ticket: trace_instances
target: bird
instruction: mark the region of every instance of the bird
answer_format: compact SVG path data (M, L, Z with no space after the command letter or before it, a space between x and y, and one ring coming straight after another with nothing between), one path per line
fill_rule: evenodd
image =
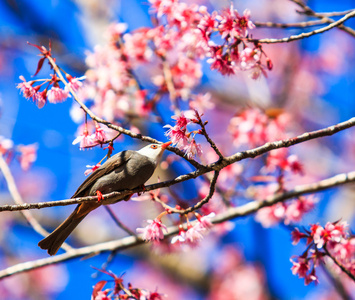
M99 200L101 195L117 191L130 190L144 185L147 180L152 176L161 158L164 151L171 143L170 141L162 144L151 144L144 147L137 151L127 150L116 154L108 159L85 180L79 187L71 198L99 195ZM100 206L103 202L98 201L96 202L85 202L78 204L73 212L50 234L38 243L39 248L47 251L50 256L55 255L61 246L71 233L84 218L92 211ZM114 203L123 200L128 200L132 195L128 195L121 198L106 202L105 200L105 205Z

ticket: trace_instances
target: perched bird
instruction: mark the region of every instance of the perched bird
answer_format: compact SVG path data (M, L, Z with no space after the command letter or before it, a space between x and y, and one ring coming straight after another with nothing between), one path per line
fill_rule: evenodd
M151 144L144 147L138 151L127 150L119 153L111 157L88 177L79 187L72 197L73 198L105 194L116 191L120 191L133 189L143 185L153 174L156 167L160 160L165 149L172 142L168 142L163 144ZM71 215L48 236L38 243L40 248L48 250L48 255L55 255L63 243L80 222L93 210L99 207L102 203L98 202L84 202L78 205ZM104 204L111 204L121 200L129 200L130 194L120 199L115 199L110 202Z

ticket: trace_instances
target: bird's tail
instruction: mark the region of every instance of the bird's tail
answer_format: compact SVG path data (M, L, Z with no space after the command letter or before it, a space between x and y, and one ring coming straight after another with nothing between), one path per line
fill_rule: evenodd
M84 214L80 214L80 206L83 204L79 204L70 216L62 223L49 235L38 243L38 245L41 249L48 250L48 255L55 255L61 246L67 238L76 227L86 216L91 210Z

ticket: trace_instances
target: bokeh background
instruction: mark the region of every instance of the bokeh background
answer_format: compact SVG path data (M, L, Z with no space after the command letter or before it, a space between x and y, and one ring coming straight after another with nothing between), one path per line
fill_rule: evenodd
M78 126L69 115L73 104L71 100L58 105L48 105L40 110L30 101L24 99L16 88L21 74L28 79L35 73L38 59L36 50L25 42L48 45L48 39L52 40L53 54L61 66L74 76L81 76L86 72L85 53L104 41L103 32L112 21L127 22L129 31L144 26L151 26L150 9L147 1L81 0L6 0L1 0L0 6L0 135L13 140L15 144L38 144L38 158L31 169L25 173L14 160L10 166L21 194L27 203L69 198L84 179L85 166L99 161L105 154L102 149L81 151L71 143L77 135ZM169 299L227 299L267 299L338 299L331 280L324 272L319 274L321 284L305 286L303 280L292 275L290 257L301 253L305 245L291 246L289 228L281 225L265 229L252 216L233 221L223 235L207 237L198 248L186 253L158 255L147 246L121 252L116 255L108 268L135 286L167 294ZM229 118L248 102L260 107L282 107L292 113L292 129L295 134L322 128L351 118L355 113L355 45L354 38L335 28L327 33L289 44L265 46L266 51L274 63L274 69L268 77L253 81L245 73L226 78L210 70L207 62L203 66L204 75L199 89L212 92L217 109L206 114L209 129L219 145L228 152L231 138L226 132ZM110 254L106 253L83 260L79 259L14 276L0 281L0 299L89 299L93 286L97 281L110 278L97 272L92 266L100 268ZM330 137L296 146L294 150L300 157L306 169L306 175L297 179L299 183L312 182L341 172L352 171L355 161L354 129ZM0 218L0 265L2 269L13 264L47 256L36 246L41 237L28 226L20 213L2 212ZM320 193L317 208L304 219L304 223L333 221L342 218L351 224L354 214L354 187L347 186ZM113 222L104 209L100 209L85 220L69 240L74 247L105 241L125 235ZM252 20L263 21L294 22L307 19L295 13L296 5L287 0L261 1L236 1L235 8L242 12L246 7L252 11ZM141 226L144 220L158 212L160 208L150 203L130 202L120 204L113 208L122 222L133 229ZM74 208L70 207L56 207L34 212L36 216L48 230L53 229ZM341 1L320 0L307 2L316 11L341 11L355 7L352 0ZM300 29L258 29L253 32L254 37L281 37L300 32ZM139 125L141 131L160 140L166 140L160 124L143 123ZM141 145L129 138L124 138L115 143L115 152L128 148L138 149ZM197 197L195 185L188 183L178 187L180 195L187 199ZM0 204L13 203L5 182L0 174ZM230 1L204 1L210 11L229 6ZM158 172L163 179L185 172L184 168L175 164L168 173ZM355 19L345 23L355 29ZM48 71L48 67L38 75L44 78ZM170 114L164 122L170 122Z

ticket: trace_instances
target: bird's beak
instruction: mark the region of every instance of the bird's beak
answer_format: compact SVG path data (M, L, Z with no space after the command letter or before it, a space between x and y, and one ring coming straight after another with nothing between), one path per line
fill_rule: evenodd
M172 141L168 141L170 142L163 143L161 146L161 148L165 150L171 143L172 145Z

